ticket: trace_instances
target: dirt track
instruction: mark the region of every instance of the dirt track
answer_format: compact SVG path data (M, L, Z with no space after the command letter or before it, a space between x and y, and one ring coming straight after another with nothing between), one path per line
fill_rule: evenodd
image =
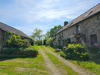
M85 70L85 69L78 66L74 64L67 60L66 60L55 53L46 48L45 48L47 52L51 53L52 54L59 59L61 60L59 61L61 61L65 64L70 67L76 72L80 75L97 75L87 70ZM63 71L62 71L52 63L52 61L46 56L48 55L46 55L44 50L40 49L40 52L43 56L46 66L48 69L48 71L49 75L67 75L67 72Z

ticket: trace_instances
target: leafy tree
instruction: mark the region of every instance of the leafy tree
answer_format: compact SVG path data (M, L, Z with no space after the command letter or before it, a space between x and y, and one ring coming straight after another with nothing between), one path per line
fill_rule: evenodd
M62 28L62 26L60 25L56 26L54 26L54 27L49 30L51 31L47 31L47 33L45 35L45 39L47 39L54 36L54 34Z
M46 41L49 37L50 39L50 31L46 31L48 32L44 35Z
M47 39L46 44L47 45L51 46L52 44L52 42L53 38L49 37L51 38Z
M38 28L34 29L34 30L31 37L35 39L36 40L41 40L43 35L42 34L41 35L42 31L41 29L36 29Z
M54 26L54 27L50 29L50 37L53 37L55 33L61 29L63 27L60 25L56 26Z

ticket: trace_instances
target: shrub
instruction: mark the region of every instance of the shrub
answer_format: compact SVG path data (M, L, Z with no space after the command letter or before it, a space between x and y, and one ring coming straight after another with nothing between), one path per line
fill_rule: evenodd
M60 53L60 56L66 59L66 55L62 50Z
M52 40L53 42L53 37L52 39L51 37L46 40L46 45L48 45L52 47L53 45Z
M60 49L63 49L63 47L59 45L57 45L52 48L58 49L56 48Z
M26 39L20 39L22 38L18 35L15 35L15 34L11 36L9 40L5 43L4 47L12 48L16 47L15 48L28 47L30 46L29 41Z
M1 52L1 54L7 54L14 55L12 54L21 55L34 56L34 57L37 56L38 52L36 49L30 48L3 48Z
M24 55L33 56L35 56L33 57L37 56L38 52L36 49L31 48L27 48L22 51L15 51L14 54Z
M42 45L42 40L36 40L35 43L35 45Z
M13 54L14 51L20 51L25 49L21 48L3 48L0 53L3 54Z
M69 43L68 48L67 47L65 51L64 51L66 55L67 60L68 59L77 60L88 60L88 55L86 51L86 50L83 45L79 44L70 44Z
M60 52L62 50L60 49L55 49L55 52Z
M100 47L96 46L90 46L92 47L87 47L88 55L89 53L89 58L92 60L98 60L100 57Z

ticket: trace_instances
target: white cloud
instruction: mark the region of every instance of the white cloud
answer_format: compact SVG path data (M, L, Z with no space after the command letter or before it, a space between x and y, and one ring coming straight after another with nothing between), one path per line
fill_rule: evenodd
M39 28L43 30L45 34L45 32L49 29L50 29L50 24L48 28L48 23L50 23L55 20L64 18L65 17L69 19L73 19L78 16L91 7L93 7L94 1L96 5L96 1L98 0L83 0L85 1L77 0L69 0L71 1L65 0L13 0L13 2L9 4L8 3L5 7L4 6L0 6L0 7L4 7L3 9L0 9L0 18L1 16L0 20L6 22L4 21L11 22L12 22L18 19L23 20L24 23L25 21L24 25L25 23L27 24L23 26L25 27L17 26L15 27L23 31L28 34L29 33L31 33L32 32L34 28ZM44 23L47 22L47 26L45 23L45 25L41 24L38 25L34 24L33 26L34 21L35 22L39 23L38 22Z

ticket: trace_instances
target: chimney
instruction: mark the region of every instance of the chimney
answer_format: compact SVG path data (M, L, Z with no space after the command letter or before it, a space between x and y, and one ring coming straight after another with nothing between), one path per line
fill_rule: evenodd
M68 21L65 21L64 24L65 27L68 23Z

